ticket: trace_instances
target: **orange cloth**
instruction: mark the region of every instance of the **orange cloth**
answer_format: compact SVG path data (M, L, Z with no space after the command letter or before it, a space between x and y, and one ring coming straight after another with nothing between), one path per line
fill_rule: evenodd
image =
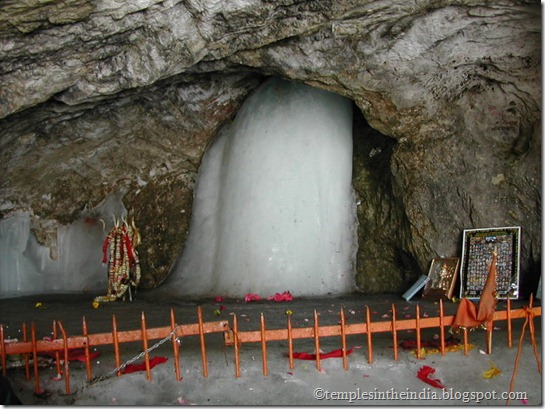
M492 331L492 325L493 317L496 307L497 302L496 293L496 270L497 256L494 251L488 275L479 301L478 307L467 298L463 298L461 301L451 328L455 330L459 328L472 328L484 325L488 331Z

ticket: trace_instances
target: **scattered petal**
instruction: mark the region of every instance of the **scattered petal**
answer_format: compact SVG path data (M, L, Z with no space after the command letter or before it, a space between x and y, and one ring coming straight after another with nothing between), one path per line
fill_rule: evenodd
M291 310L286 310L285 313L287 315L293 315L293 311Z
M224 301L224 297L222 296L216 296L215 298L215 302L218 303L220 303Z
M293 297L289 291L285 291L284 293L275 293L275 295L267 298L267 300L272 300L276 302L291 301L293 300Z
M491 379L498 375L502 373L502 371L496 367L492 361L490 361L490 369L487 370L483 372L482 376L486 379Z
M384 314L383 316L382 314L382 318L389 318L389 315L388 314Z
M98 301L93 301L92 306L95 309L99 308L100 304Z
M245 302L249 302L258 301L261 299L259 295L253 293L249 293L245 295L244 300Z
M521 403L524 405L527 405L528 404L528 400L526 399L521 399Z

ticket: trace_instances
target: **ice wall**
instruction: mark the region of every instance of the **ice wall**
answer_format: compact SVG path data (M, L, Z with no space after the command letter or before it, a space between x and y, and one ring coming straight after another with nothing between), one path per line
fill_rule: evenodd
M29 213L20 213L8 218L0 220L0 298L47 293L63 293L89 291L96 293L107 292L107 266L102 263L102 244L108 232L113 225L113 215L117 218L126 216L126 210L121 200L122 194L117 192L107 197L98 207L83 212L78 220L67 226L60 225L57 230L57 258L52 260L50 249L39 244L31 231L32 225Z
M316 295L351 292L354 288L354 266L357 247L356 228L356 204L351 183L352 169L352 102L341 96L296 83L271 78L251 95L241 108L233 122L222 130L203 158L196 187L190 232L183 252L165 284L172 293L195 296L214 295L240 296L250 292L267 295L288 290L295 295Z

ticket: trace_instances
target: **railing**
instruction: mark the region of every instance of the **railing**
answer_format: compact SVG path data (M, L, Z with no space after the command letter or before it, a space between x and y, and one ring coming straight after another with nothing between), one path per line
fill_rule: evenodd
M179 351L180 345L178 341L179 337L199 336L203 376L208 377L208 365L206 349L205 334L223 333L225 345L234 346L235 377L240 377L240 351L244 343L261 343L263 374L268 376L267 343L275 341L288 341L288 357L290 370L294 368L294 356L293 341L297 339L313 339L316 352L315 356L316 368L321 370L320 340L324 337L340 337L344 370L348 369L346 338L350 335L365 335L367 342L367 359L369 364L373 364L373 334L390 332L392 337L394 360L398 360L398 331L414 330L416 334L416 358L421 359L421 330L428 328L439 328L440 351L443 356L446 352L445 329L453 324L454 316L444 316L443 301L439 301L439 316L431 317L421 317L419 304L415 306L415 318L398 320L396 316L396 307L392 303L392 318L387 321L372 321L369 307L366 307L365 321L360 323L347 324L343 308L340 309L340 323L336 325L320 326L318 312L314 310L313 326L293 328L291 320L291 314L287 314L286 329L267 329L264 314L260 315L260 329L251 331L239 331L237 314L233 315L232 329L227 321L203 322L202 309L197 307L197 323L181 325L176 323L174 311L170 310L170 326L158 328L147 328L145 313L141 318L141 328L128 331L118 331L116 316L112 316L112 331L107 333L88 334L86 318L83 318L82 335L68 336L60 321L53 321L53 340L36 340L36 329L33 322L30 329L32 339L28 340L26 323L22 327L23 341L11 342L5 340L4 327L0 324L0 337L2 372L6 376L8 355L22 354L25 362L26 380L31 381L29 355L32 355L36 395L41 393L39 377L38 353L54 353L58 378L62 378L61 355L64 362L64 375L66 394L70 394L69 351L80 348L84 350L85 362L88 381L93 382L91 358L91 348L102 345L113 345L116 367L112 373L121 376L121 371L128 363L121 364L120 353L120 344L128 342L142 341L142 352L136 358L144 358L147 381L152 380L149 352L161 344L170 340L172 342L176 379L181 381ZM537 316L541 316L541 307L532 307L532 297L528 307L512 310L511 301L507 299L506 310L494 312L494 321L507 321L507 346L512 349L512 320ZM468 355L469 347L468 330L463 330L464 355ZM491 354L491 338L487 343L487 352ZM149 342L157 339L161 340L150 348ZM61 337L57 338L60 330Z

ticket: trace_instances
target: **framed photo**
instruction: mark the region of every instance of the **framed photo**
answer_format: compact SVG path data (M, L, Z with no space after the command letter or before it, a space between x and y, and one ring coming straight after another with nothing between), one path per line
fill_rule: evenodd
M430 279L427 283L423 293L422 298L427 299L441 299L450 300L454 293L454 289L458 275L458 272L460 260L459 258L433 258L428 275Z
M520 242L521 236L521 227L501 227L499 228L475 229L466 229L463 233L463 239L460 297L473 298L480 298L489 271L493 250L497 251L496 278L497 290L499 300L508 298L517 299L519 295Z

